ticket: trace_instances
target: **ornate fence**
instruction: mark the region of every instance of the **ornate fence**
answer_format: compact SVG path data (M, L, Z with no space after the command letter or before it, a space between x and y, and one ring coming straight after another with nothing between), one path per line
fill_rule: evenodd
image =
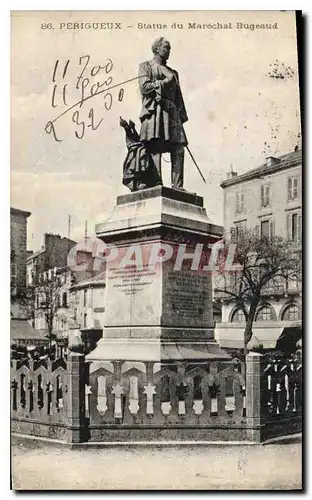
M67 360L63 358L35 360L30 357L18 360L12 359L11 364L11 430L15 432L73 442L79 442L85 440L86 436L85 429L85 388L84 384L88 374L88 366L84 361L84 356L70 355Z
M149 362L104 361L93 363L86 363L84 355L72 353L66 359L36 361L31 359L12 360L11 387L12 431L62 440L71 443L88 442L129 441L238 441L246 440L259 442L273 436L295 432L301 429L301 359L295 359L290 361L268 360L259 354L253 353L248 354L245 363L235 359L230 362L216 362L196 363L187 361L164 364Z
M261 380L261 412L262 420L265 424L265 436L266 438L280 434L281 435L285 433L285 426L291 431L301 430L302 404L302 361L298 355L292 359L283 359L279 357L264 359L262 363Z
M17 429L22 432L42 435L51 438L53 437L62 438L66 436L66 430L68 410L68 384L69 374L67 371L67 365L64 359L57 359L55 362L49 359L38 361L32 359L14 360L11 363L11 396L12 428L13 431Z
M246 420L244 416L245 380L242 370L245 366L236 360L230 363L210 363L194 364L185 361L161 366L159 363L145 362L131 363L125 362L104 363L99 367L91 363L89 394L90 439L95 441L126 440L148 440L157 438L172 440L186 439L193 440L195 435L199 439L222 439L221 434L228 440L238 438L244 431Z

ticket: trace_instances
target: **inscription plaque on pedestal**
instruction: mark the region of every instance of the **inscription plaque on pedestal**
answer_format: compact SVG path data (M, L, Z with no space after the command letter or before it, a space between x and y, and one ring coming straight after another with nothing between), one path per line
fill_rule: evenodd
M169 271L164 282L163 295L163 308L162 317L163 323L173 326L203 327L207 326L211 326L212 319L211 294L211 279L209 275L202 272L194 271L184 271Z
M114 263L108 263L107 269L106 288L106 312L105 325L110 327L115 326L132 326L159 325L161 313L161 288L160 271L159 267L149 266L146 262L140 266L136 264L123 267ZM142 244L141 249L143 256L148 252L149 244ZM123 247L120 258L121 259L128 247Z

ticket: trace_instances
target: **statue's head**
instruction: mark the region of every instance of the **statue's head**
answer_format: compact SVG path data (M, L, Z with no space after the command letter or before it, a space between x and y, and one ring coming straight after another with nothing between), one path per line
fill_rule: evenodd
M171 47L169 41L164 38L165 37L159 37L161 38L156 39L152 46L152 50L155 55L159 55L162 59L166 60L169 58Z

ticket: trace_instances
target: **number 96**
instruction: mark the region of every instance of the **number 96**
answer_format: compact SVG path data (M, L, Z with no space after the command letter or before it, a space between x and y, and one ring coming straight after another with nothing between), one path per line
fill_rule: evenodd
M53 27L52 23L45 23L41 24L41 29L53 29Z

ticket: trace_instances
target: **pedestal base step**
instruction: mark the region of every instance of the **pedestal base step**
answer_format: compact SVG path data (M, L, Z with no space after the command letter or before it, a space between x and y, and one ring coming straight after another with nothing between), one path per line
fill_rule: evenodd
M194 360L229 360L232 358L220 348L219 344L213 341L209 342L195 342L179 340L173 341L162 341L155 339L146 339L148 340L128 338L130 339L101 339L94 350L86 356L86 361L111 361L115 360L132 361L152 361L159 362L163 361Z

